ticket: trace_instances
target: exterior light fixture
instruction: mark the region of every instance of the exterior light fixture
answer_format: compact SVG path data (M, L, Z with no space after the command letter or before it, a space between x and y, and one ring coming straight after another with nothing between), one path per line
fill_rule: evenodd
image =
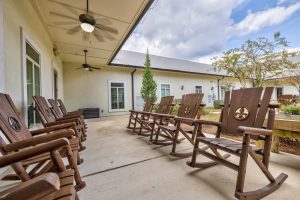
M95 27L92 25L88 23L81 23L81 29L82 27L83 31L91 33L89 32L93 32Z

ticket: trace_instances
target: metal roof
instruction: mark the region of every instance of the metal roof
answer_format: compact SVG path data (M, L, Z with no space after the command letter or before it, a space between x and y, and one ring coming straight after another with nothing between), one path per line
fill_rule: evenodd
M189 61L172 58L162 57L163 56L150 55L152 69L157 70L170 71L187 73L200 74L219 76L228 76L225 71L215 71L213 66L208 64L200 63ZM143 68L145 60L146 54L142 53L134 52L133 51L121 50L112 62L111 65L122 66L137 68Z

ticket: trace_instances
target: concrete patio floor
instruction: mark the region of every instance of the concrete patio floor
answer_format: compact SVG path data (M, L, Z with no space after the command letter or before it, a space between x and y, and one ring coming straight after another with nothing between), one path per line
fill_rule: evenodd
M185 163L188 159L177 159L170 156L169 154L171 147L156 146L148 142L148 138L143 137L132 134L132 130L126 130L128 115L105 117L93 120L88 120L88 139L86 143L87 149L81 155L85 162L79 167L82 175L88 186L84 190L79 192L80 199L86 200L99 199L106 200L160 199L171 200L178 199L182 200L187 199L215 200L234 199L234 192L237 173L230 169L220 165L205 170L189 168ZM289 154L281 153L279 154L271 154L270 171L276 176L283 172L290 176L283 185L275 192L265 198L275 200L290 199L300 199L300 157ZM254 190L267 184L266 178L256 166L252 159L249 159L246 181L246 186L245 190ZM192 147L186 140L177 147L181 151L191 151ZM237 161L237 157L233 156L228 160Z

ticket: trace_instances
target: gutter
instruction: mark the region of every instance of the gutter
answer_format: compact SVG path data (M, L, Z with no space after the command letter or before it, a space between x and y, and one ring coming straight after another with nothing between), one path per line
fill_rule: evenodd
M152 67L150 68L153 70L168 72L174 72L179 73L192 74L203 75L212 76L227 77L231 77L233 76L226 75L212 74L206 73L192 72L179 70L165 69L164 69ZM144 67L135 65L120 64L112 63L111 62L110 66L121 67L127 68L144 69Z
M132 96L132 109L133 111L135 106L134 103L134 75L137 69L135 68L131 73L131 82Z
M151 6L153 4L154 0L148 0L148 3L147 4L143 10L134 24L126 36L122 41L118 48L114 53L112 57L110 59L108 63L108 65L111 65L112 62L123 46L124 44L135 29L136 27L147 12Z
M218 88L217 87L218 93L218 100L220 100L220 80L222 80L226 77L224 76L219 79L217 79L217 86Z

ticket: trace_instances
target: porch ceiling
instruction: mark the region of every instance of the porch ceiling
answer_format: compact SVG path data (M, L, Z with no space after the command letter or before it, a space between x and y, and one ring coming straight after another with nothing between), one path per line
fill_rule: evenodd
M89 64L98 65L103 65L108 64L131 32L135 25L140 19L147 8L151 4L152 0L102 0L89 0L89 9L92 15L97 19L108 19L112 22L108 26L118 30L118 34L114 35L116 40L111 41L105 38L103 42L99 42L92 34L88 34L88 40L83 40L84 33L82 30L72 35L68 34L67 30L71 29L80 24L79 19L78 22L66 19L56 15L50 14L50 12L54 12L78 19L79 15L86 12L86 0L31 0L34 7L37 11L48 31L55 45L58 47L60 56L64 62L83 63L84 59L83 49L88 49L88 60ZM69 25L57 25L57 22L65 22L67 21L74 22ZM67 8L72 8L72 11Z

